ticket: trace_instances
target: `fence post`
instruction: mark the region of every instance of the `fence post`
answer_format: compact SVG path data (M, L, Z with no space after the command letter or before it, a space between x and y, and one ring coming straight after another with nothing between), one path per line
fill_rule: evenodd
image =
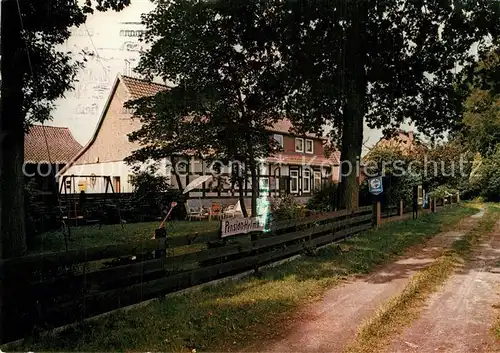
M381 203L380 201L376 201L373 205L373 225L376 229L381 223Z
M255 232L251 232L250 234L251 244L259 239L259 234L261 233ZM254 274L258 274L259 272L259 260L257 260L255 264L253 266L253 270ZM257 249L255 252L256 255L259 255L260 251Z
M155 239L165 238L167 237L167 233L165 228L163 227L161 228L155 229ZM165 240L165 246L163 249L159 249L155 251L155 258L161 258L165 256L166 254L166 250L167 244Z
M457 200L457 204L461 203L460 202L460 195L458 191L456 196Z
M4 333L4 325L6 320L3 315L4 311L3 306L4 308L3 295L3 286L4 288L3 280L4 282L3 266L4 265L0 264L0 344L4 343L3 331ZM3 258L2 253L1 254L2 246L0 243L0 262Z
M399 214L400 218L403 218L404 212L404 205L403 200L400 200L399 205Z
M430 208L432 213L435 213L436 211L436 198L434 197L432 197L430 201Z

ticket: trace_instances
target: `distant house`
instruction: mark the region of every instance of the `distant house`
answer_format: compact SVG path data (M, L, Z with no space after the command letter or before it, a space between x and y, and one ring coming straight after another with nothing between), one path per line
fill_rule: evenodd
M49 193L54 191L56 181L55 177L58 172L78 154L82 147L74 138L68 128L64 127L58 127L37 125L33 125L25 135L24 144L24 174L27 180L34 180L36 189L42 193Z
M110 176L115 190L121 192L133 192L131 181L132 170L123 160L141 147L137 144L130 142L127 135L141 127L140 121L132 118L132 112L123 106L129 100L152 95L167 88L163 85L131 77L118 75L113 85L94 134L90 141L60 173L61 176L75 175L74 183L85 184L88 193L104 192L104 183L99 181L89 184L90 177L77 178L78 175ZM272 195L286 192L305 197L309 196L315 188L320 188L325 181L338 181L339 153L334 153L329 158L325 156L324 146L325 138L311 134L297 135L292 134L292 125L289 120L283 119L268 130L282 147L283 151L264 160L259 171L259 184ZM224 197L235 197L235 192L228 181L228 177L231 171L229 167L221 170L221 177L200 189L190 192L189 196L209 198ZM207 172L209 166L203 161L185 156L183 167L180 171L182 188L197 177ZM166 158L161 164L163 173L170 178L170 182L173 187L178 187L176 179L172 177L172 169ZM251 186L248 181L245 189L249 196Z
M413 131L405 131L399 128L393 136L385 137L381 138L373 148L383 147L392 148L396 148L403 152L402 153L407 155L413 153L422 151L427 150L427 146L417 137L415 135Z
M403 155L412 155L410 154L425 152L428 148L414 133L413 131L405 131L399 128L394 134L390 136L382 137L374 146L371 150L382 148L395 149L400 150ZM361 183L367 179L367 175L366 166L365 162L370 159L370 150L363 158L363 162L361 163L360 174L359 182Z

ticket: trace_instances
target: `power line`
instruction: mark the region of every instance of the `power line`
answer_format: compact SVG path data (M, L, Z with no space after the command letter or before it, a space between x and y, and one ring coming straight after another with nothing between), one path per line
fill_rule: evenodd
M83 23L84 26L91 43L98 61L99 63L102 67L104 71L108 71L107 70L101 60L101 58L97 49L91 36L87 26L86 27L86 23Z

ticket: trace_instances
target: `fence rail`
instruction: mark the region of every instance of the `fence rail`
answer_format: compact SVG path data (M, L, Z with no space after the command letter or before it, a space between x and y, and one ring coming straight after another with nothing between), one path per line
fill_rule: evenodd
M33 333L34 328L48 328L73 323L83 319L209 281L253 269L277 261L358 233L371 228L374 220L373 207L369 206L352 211L340 211L315 215L301 220L277 222L270 225L269 232L250 233L221 239L219 232L204 233L147 240L141 242L97 247L62 252L41 254L3 260L0 265L4 275L3 288L3 313L4 324L3 341L10 341Z
M355 210L344 210L313 215L303 219L275 222L269 225L269 231L221 238L220 231L146 240L139 242L95 247L79 250L40 254L0 260L0 271L3 275L2 342L6 342L32 334L34 330L51 328L77 322L83 319L224 277L250 270L256 270L261 266L340 240L371 228L385 221L402 218L407 210L402 203L397 206L387 207L383 211L380 205L362 207ZM435 211L438 205L433 199L430 208Z

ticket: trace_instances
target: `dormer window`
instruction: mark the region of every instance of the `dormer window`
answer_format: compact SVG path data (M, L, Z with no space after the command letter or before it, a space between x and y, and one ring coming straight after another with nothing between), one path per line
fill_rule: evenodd
M295 151L298 152L304 152L304 139L300 138L295 138Z
M278 134L274 134L273 136L274 140L278 143L281 148L285 147L284 146L283 141L283 135Z
M305 152L309 154L313 154L314 152L314 145L313 140L309 139L306 139L305 142Z

